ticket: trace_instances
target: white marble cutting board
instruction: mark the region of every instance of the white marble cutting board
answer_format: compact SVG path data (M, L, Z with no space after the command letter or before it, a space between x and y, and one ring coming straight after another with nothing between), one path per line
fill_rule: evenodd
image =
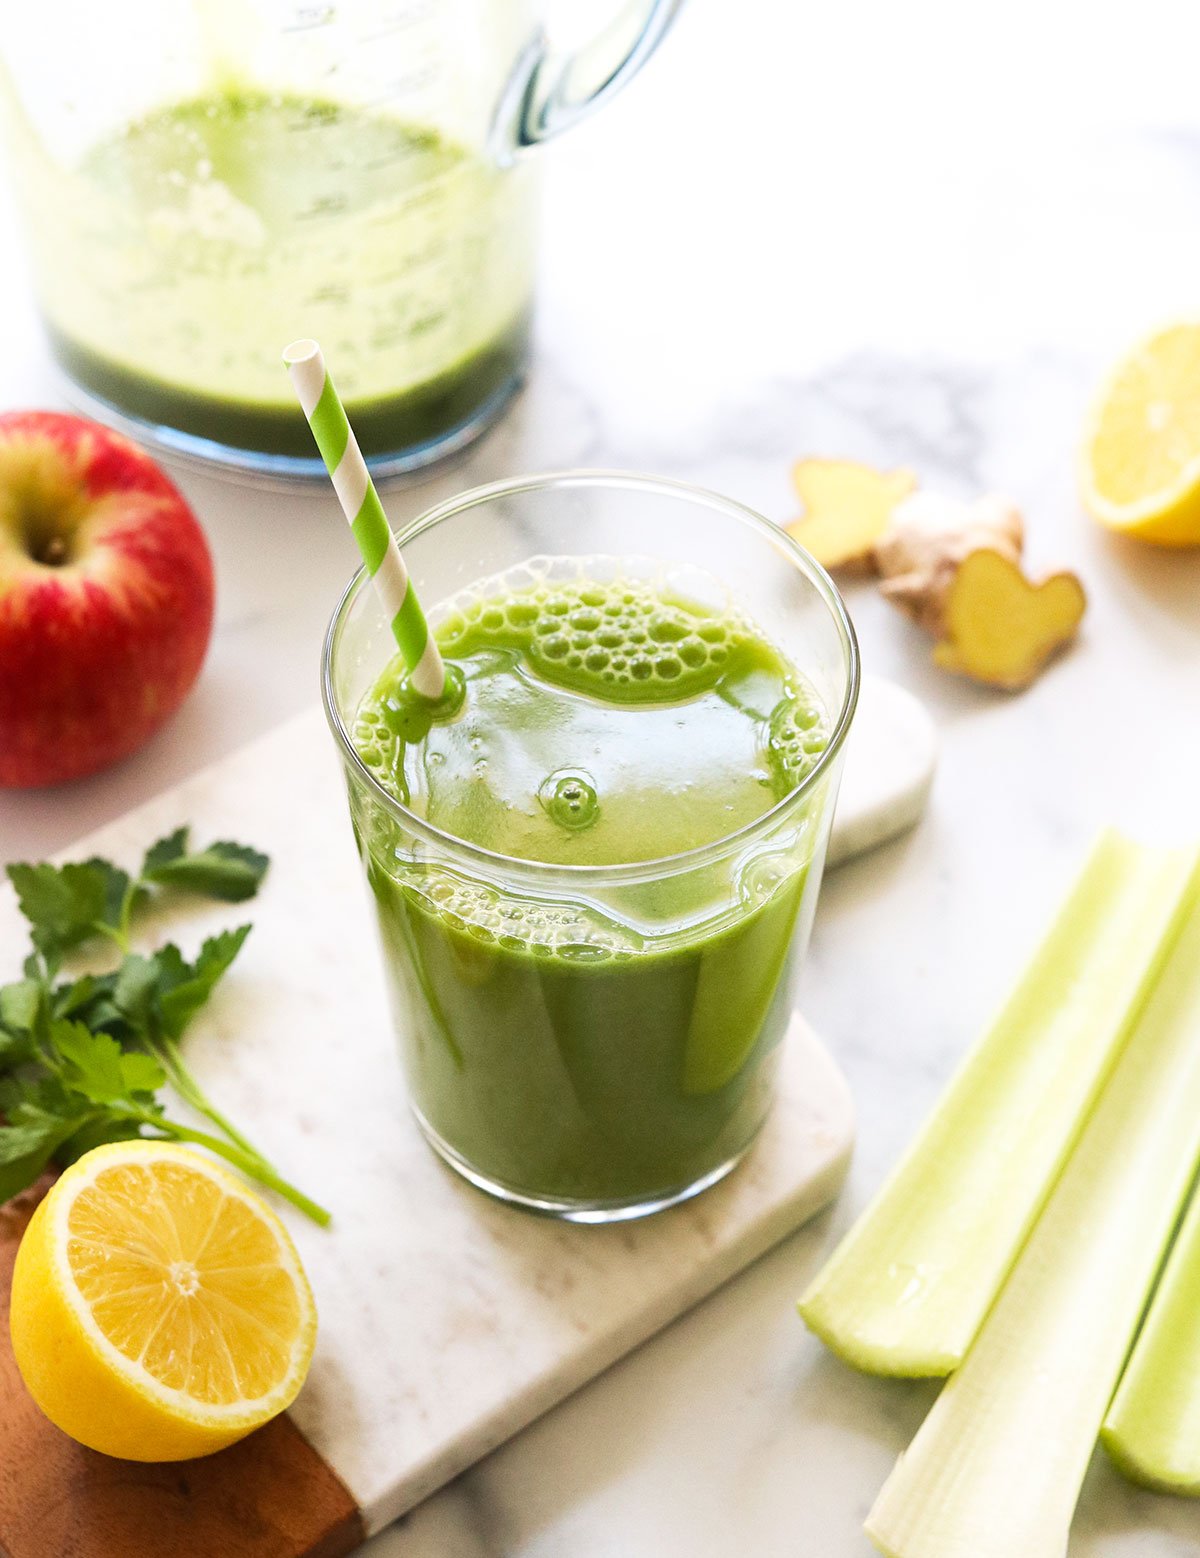
M354 1496L368 1531L378 1530L737 1272L823 1205L840 1184L852 1143L852 1108L837 1069L798 1018L790 1038L778 1107L749 1159L729 1180L691 1203L643 1222L596 1230L542 1220L495 1204L445 1170L424 1145L409 1117L388 1026L375 948L334 752L318 710L293 721L66 851L66 859L98 853L132 864L149 841L187 821L199 840L233 836L267 850L274 861L260 897L245 907L175 900L168 933L187 947L215 928L251 918L256 926L235 969L188 1038L189 1061L231 1116L245 1125L284 1172L334 1211L333 1229L323 1232L284 1208L317 1294L322 1326L312 1374L291 1416ZM841 815L844 854L865 845L870 812L879 831L880 786ZM8 893L0 899L0 956L14 966L23 945L24 927ZM897 766L891 817L911 819L917 762Z

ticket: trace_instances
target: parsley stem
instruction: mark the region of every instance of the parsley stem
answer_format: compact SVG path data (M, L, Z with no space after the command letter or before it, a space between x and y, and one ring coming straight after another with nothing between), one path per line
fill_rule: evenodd
M145 1124L173 1139L205 1147L239 1169L248 1177L274 1191L320 1226L325 1227L331 1223L331 1213L279 1176L271 1166L255 1154L250 1154L209 1133L192 1129L165 1118L146 1113L143 1117Z
M144 878L137 876L130 879L125 888L120 909L118 929L123 950L129 953L130 925L133 908L138 894L145 886Z
M93 930L113 941L125 956L130 952L130 942L127 928L111 925L105 922L98 921L93 923Z
M269 1161L215 1106L184 1062L175 1041L164 1037L152 1041L153 1053L163 1066L173 1086L183 1099L201 1114L247 1156L269 1168Z

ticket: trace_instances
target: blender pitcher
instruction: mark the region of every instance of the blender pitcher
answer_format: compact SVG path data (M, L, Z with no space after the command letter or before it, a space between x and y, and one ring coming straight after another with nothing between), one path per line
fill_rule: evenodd
M43 0L8 17L0 44L0 85L19 200L26 219L35 285L52 350L84 408L146 441L246 470L287 475L323 474L280 364L280 345L302 334L322 339L362 447L377 475L413 469L466 444L498 415L520 381L527 356L535 265L537 166L520 152L568 126L634 74L662 37L683 0L629 0L585 49L559 54L547 43L540 0L111 0L81 7L75 0Z

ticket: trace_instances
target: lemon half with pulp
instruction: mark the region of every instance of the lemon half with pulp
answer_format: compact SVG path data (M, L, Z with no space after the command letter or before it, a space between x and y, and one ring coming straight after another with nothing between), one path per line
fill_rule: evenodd
M1165 546L1200 545L1200 321L1185 321L1169 326L1148 337L1122 361L1103 388L1092 411L1083 446L1081 478L1083 501L1090 514L1108 527L1134 538Z
M32 1396L50 1419L79 1442L106 1454L144 1461L176 1460L211 1453L241 1438L286 1408L297 1395L311 1360L317 1325L313 1298L296 1250L280 1220L242 1180L197 1152L168 1143L141 1140L98 1147L67 1169L38 1206L18 1250L13 1277L11 1327L15 1358Z

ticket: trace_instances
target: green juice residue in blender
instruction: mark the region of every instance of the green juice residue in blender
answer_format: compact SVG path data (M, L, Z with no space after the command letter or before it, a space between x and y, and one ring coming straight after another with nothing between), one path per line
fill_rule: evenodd
M57 357L80 385L128 415L236 446L287 455L312 456L311 437L296 409L278 357L283 345L300 334L321 339L365 453L392 451L435 440L460 426L519 375L527 344L533 261L533 188L522 169L498 170L441 135L362 107L255 92L225 91L160 108L93 145L71 171L60 169L17 140L17 167L27 202L43 211L33 223L39 296Z

